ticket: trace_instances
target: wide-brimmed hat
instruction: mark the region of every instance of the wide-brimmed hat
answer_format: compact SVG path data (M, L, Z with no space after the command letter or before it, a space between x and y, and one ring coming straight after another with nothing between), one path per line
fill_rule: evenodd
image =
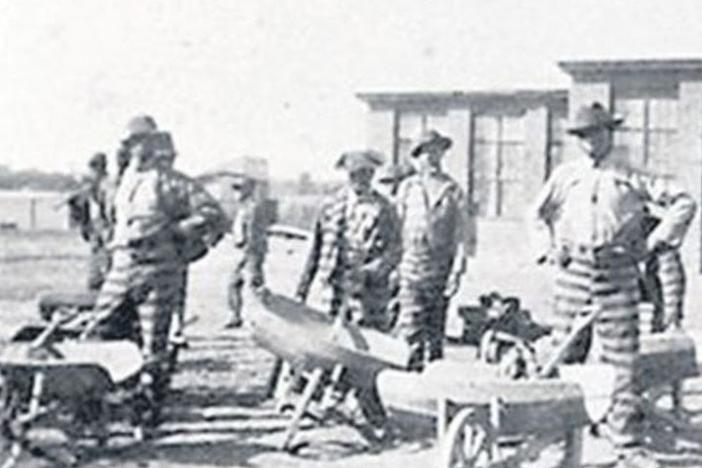
M414 168L409 163L399 163L397 164L390 164L382 168L377 178L379 183L388 184L397 183L414 174L415 172Z
M567 128L568 133L576 135L581 135L591 130L607 128L608 129L613 129L625 122L622 116L615 115L606 110L600 102L595 102L590 105L583 106L578 109L573 120Z
M230 175L232 179L230 185L233 189L238 190L247 187L251 187L255 185L256 181L254 178L242 173L231 173Z
M138 136L156 132L158 129L156 122L152 116L145 114L140 114L131 118L126 125L124 140L128 140Z
M432 129L422 133L416 142L411 152L412 157L416 157L432 148L437 148L442 151L446 151L452 146L452 142L451 138L447 137Z
M88 167L95 170L100 170L105 171L107 166L107 157L105 153L99 152L93 155L88 161Z
M159 131L155 132L144 134L142 139L138 140L144 147L145 154L154 159L171 159L175 157L176 153L175 147L170 133L166 132Z
M353 172L362 169L369 168L374 170L383 164L385 160L383 154L375 150L361 150L357 151L351 151L343 153L337 161L335 165L336 169L344 169L349 172Z

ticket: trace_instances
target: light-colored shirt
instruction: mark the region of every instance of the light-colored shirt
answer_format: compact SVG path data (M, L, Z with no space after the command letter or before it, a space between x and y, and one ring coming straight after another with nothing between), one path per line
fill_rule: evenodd
M464 193L453 179L442 172L432 176L440 182L438 190L432 193L426 186L420 175L414 175L403 181L399 188L397 198L397 209L402 225L403 258L399 269L425 269L427 262L433 265L446 265L455 272L464 270L470 240L467 232L468 220L468 210ZM426 262L416 260L425 258Z
M660 224L650 233L649 244L663 243L677 247L682 241L695 211L695 202L687 193L671 181L635 170L605 159L596 164L590 158L584 157L578 160L558 166L536 199L532 212L532 240L540 256L559 245L570 244L592 247L619 246L626 248L635 245L641 246L645 240L643 224L647 202L661 207L663 211Z

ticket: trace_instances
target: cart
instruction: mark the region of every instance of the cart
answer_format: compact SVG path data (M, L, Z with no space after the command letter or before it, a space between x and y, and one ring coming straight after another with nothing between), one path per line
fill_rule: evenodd
M322 401L321 407L334 400L332 394L341 379L352 384L351 392L375 392L376 375L385 368L405 369L409 360L409 349L405 342L374 330L366 329L334 319L323 313L285 296L272 293L264 288L256 291L247 288L245 301L254 339L263 347L289 365L305 382L300 396L292 405L292 415L283 440L282 449L293 452L301 445L292 443L303 417L309 414L312 402L316 398ZM290 379L277 393L280 401L285 402L296 379ZM325 419L334 407L329 405L317 419Z
M379 392L394 421L402 428L413 428L430 425L435 428L440 450L439 467L487 467L518 466L525 461L534 458L543 448L560 440L565 442L563 466L579 468L582 452L582 434L585 427L602 419L608 408L615 377L606 365L564 365L559 368L559 378L536 380L510 380L500 376L497 366L479 362L453 362L445 360L432 363L421 375L387 369L378 376ZM642 336L639 366L639 379L644 389L644 409L649 419L668 425L677 430L690 429L684 419L678 417L681 409L680 397L673 397L673 411L665 411L657 405L659 398L686 379L699 375L694 342L681 331Z
M133 408L131 397L137 398L138 392L128 393L136 387L143 362L139 348L134 342L119 340L102 342L67 340L50 343L45 334L32 341L17 341L9 343L0 353L0 371L3 380L2 391L3 408L0 417L0 426L3 437L8 441L6 457L1 466L7 468L14 466L23 452L47 459L60 466L71 466L78 462L77 454L73 453L74 444L85 437L94 437L100 445L106 443L109 434L106 430L107 425L118 413L133 423L138 422L138 415L124 412ZM58 428L68 439L70 453L62 458L37 445L32 436L32 430L38 428Z

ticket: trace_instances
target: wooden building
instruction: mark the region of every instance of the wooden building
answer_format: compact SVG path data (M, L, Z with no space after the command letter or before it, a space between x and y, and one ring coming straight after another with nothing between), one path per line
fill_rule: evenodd
M481 219L506 220L522 220L526 207L556 165L578 153L571 146L575 140L565 137L564 128L569 115L583 105L597 100L626 117L625 125L615 135L616 149L638 167L677 180L691 191L700 204L702 200L702 60L620 60L614 61L568 61L557 64L573 79L569 90L526 90L495 92L399 93L362 93L357 96L368 104L367 123L368 145L384 152L396 161L406 158L412 139L424 128L435 128L451 137L455 142L445 162L448 171L465 186L472 212ZM702 221L699 215L693 224L684 252L688 271L702 271Z
M567 92L563 90L522 90L505 92L398 93L377 93L359 94L358 97L368 103L368 145L391 155L394 162L407 158L412 141L423 129L434 128L452 137L454 143L445 162L450 173L465 184L467 196L473 211L483 217L515 219L520 217L528 200L534 196L554 165L560 162L563 138L562 127L567 115Z

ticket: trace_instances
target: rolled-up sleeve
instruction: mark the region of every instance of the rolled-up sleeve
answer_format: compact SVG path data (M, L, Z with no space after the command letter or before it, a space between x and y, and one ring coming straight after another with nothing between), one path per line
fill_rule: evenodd
M541 190L530 208L527 220L529 241L533 252L535 252L537 259L544 258L555 246L555 237L554 226L559 208L559 196L561 189L563 174L563 170L557 170L549 179Z
M464 273L467 267L467 258L471 245L471 241L468 230L468 204L464 193L460 188L456 188L453 194L454 202L456 206L456 218L454 236L453 238L456 240L456 250L452 270L455 273Z
M637 185L642 192L643 197L648 201L662 208L660 222L654 230L650 233L648 241L649 245L664 244L673 247L680 246L694 217L697 205L693 197L675 182L658 177L645 175L635 175Z

